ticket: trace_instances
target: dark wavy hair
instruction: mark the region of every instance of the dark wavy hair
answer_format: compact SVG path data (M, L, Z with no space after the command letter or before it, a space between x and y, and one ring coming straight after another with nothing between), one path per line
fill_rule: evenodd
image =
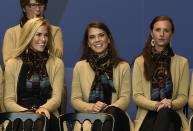
M124 61L126 61L119 57L115 47L115 46L114 42L115 43L111 33L108 27L103 23L99 21L94 21L89 24L88 25L86 28L85 33L84 31L84 36L82 42L82 54L80 60L87 60L89 56L89 52L91 51L90 47L88 45L88 33L90 28L97 28L102 30L106 32L107 35L110 40L110 42L108 46L109 50L109 53L110 51L112 57L111 61L114 65L115 67L120 63L118 62Z
M25 24L28 19L26 15L26 12L23 10L25 7L26 6L30 3L30 0L20 0L20 4L22 11L23 16L21 17L20 21L20 25L21 27ZM36 2L40 3L45 5L44 10L46 10L47 6L48 0L36 0Z
M151 81L151 79L153 72L151 69L152 62L151 53L152 48L151 43L152 37L150 33L149 36L146 42L146 44L142 52L142 54L144 58L144 74L147 81ZM175 30L175 27L173 22L171 18L167 16L158 16L156 17L152 20L152 21L150 25L150 30L153 31L154 26L156 22L161 21L169 21L171 25L171 29L173 34Z

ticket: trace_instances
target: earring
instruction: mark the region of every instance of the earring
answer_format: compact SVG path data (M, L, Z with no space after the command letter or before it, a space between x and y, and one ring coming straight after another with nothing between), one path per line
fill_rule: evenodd
M155 47L155 40L153 39L152 38L151 43L152 47Z
M28 47L26 50L26 54L28 54Z

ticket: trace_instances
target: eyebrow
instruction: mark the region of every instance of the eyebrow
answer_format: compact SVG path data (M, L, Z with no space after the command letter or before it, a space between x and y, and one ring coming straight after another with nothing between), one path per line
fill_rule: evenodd
M87 36L94 36L102 34L105 34L105 32L101 32L97 34L95 35L96 34L91 34Z

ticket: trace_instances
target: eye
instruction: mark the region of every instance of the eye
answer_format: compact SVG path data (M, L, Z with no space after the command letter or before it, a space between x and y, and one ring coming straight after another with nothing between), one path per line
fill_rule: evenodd
M43 35L47 37L49 36L47 32L46 34Z
M155 30L156 32L160 32L162 30L160 28L156 28Z
M93 39L96 37L94 35L90 35L89 37L88 35L88 39L92 40Z
M99 36L100 37L104 37L106 35L104 33L100 33Z
M167 33L172 31L169 29L164 29L164 32L168 32Z
M37 33L34 35L38 36L41 36L41 33Z

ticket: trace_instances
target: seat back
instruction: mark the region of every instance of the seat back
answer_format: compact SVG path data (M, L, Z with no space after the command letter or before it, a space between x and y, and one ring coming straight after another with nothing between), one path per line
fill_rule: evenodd
M38 114L31 112L16 112L18 113L14 112L16 113L10 112L2 112L4 113L0 113L0 128L1 128L0 130L4 131L5 127L4 128L4 123L7 119L8 120L12 123L10 123L11 125L11 131L15 130L14 129L14 124L15 120L19 120L17 119L21 120L22 124L22 130L24 130L24 125L25 125L24 123L28 120L32 121L32 131L34 130L35 123L38 119L39 122L39 120L43 122L43 131L46 131L46 117L44 115Z
M72 131L74 127L75 123L75 122L79 122L81 124L81 128L80 131L81 131L85 130L83 128L83 124L85 121L89 121L91 124L92 126L95 121L100 121L102 125L101 126L101 131L102 131L102 130L104 123L108 121L111 122L112 126L112 131L113 131L114 127L114 117L112 115L105 113L66 113L68 114L64 114L59 117L59 123L60 131L64 131L64 129L63 125L65 121L68 128L68 130Z

